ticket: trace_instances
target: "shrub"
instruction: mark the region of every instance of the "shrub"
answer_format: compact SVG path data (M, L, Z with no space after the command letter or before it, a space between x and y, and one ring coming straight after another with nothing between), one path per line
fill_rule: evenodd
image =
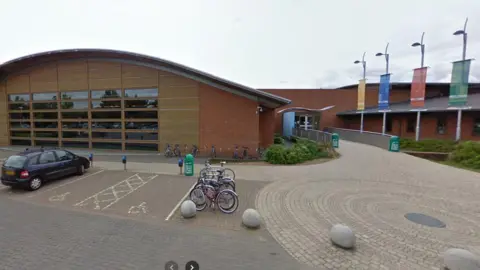
M429 139L418 141L411 139L400 138L400 150L408 150L424 152L452 152L454 149L456 144L455 141L447 140L441 140Z
M275 137L274 140L274 144L284 144L284 139L281 137Z
M282 145L274 144L268 148L265 154L265 157L266 161L272 164L286 164L286 148Z
M272 164L296 164L311 160L318 158L322 158L329 157L329 153L325 149L324 147L319 145L315 142L308 140L299 138L290 148L283 146L285 145L275 144L269 147L266 152L265 157L266 161Z
M480 169L480 143L475 142L471 141L465 141L467 142L462 142L457 145L454 150L450 156L450 160L465 167L473 169Z

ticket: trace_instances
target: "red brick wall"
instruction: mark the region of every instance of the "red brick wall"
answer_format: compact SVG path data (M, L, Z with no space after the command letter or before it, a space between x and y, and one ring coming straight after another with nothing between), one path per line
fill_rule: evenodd
M200 119L199 128L200 151L204 152L205 145L208 152L213 144L215 145L218 154L224 156L232 156L234 144L241 146L246 146L250 148L250 153L253 154L260 141L259 130L259 116L256 112L258 103L249 99L220 90L201 83L199 85L199 96L200 102L199 115Z
M260 142L260 146L265 148L272 144L273 144L274 139L275 127L275 110L271 109L267 109L260 113L259 118L259 122Z

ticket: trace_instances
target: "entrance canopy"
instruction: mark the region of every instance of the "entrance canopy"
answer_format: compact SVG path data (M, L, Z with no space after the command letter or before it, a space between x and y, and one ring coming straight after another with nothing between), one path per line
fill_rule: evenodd
M320 112L328 110L334 107L334 105L330 105L332 106L328 106L321 109L313 109L302 107L292 107L280 110L276 113L286 113L290 112L305 113L320 113Z

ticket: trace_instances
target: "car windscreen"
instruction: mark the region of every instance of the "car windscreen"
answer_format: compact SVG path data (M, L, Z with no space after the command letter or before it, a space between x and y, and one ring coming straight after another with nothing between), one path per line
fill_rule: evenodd
M4 165L9 167L16 168L23 168L24 165L27 158L26 156L12 155L14 156L10 156L5 162Z

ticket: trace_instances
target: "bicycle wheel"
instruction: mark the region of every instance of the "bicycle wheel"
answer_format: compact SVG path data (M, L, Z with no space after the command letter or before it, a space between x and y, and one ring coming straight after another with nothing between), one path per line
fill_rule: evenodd
M225 168L224 171L223 176L226 177L231 177L233 181L234 179L235 181L235 174L233 170L228 168Z
M198 183L194 189L193 188L189 195L190 199L191 200L195 203L197 212L198 211L203 211L207 206L207 200L208 200L203 191L203 185L198 185Z
M235 191L235 183L233 182L225 182L227 183L222 183L220 187L220 190L228 189L229 190Z
M239 203L239 200L237 194L231 190L227 189L224 189L217 194L216 198L216 202L218 206L218 207L223 213L230 214L236 211L238 207Z

